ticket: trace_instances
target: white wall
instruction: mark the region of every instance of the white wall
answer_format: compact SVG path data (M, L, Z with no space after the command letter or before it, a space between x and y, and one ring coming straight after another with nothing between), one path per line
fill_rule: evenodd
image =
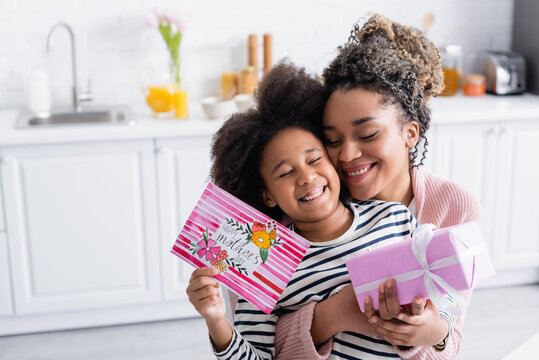
M74 29L77 41L79 83L83 88L90 78L96 103L139 103L144 101L140 90L152 68L148 65L153 60L166 56L164 45L156 30L147 28L144 21L147 14L155 8L188 14L190 18L182 44L182 72L192 100L219 92L219 72L229 69L237 70L246 65L246 41L248 33L271 33L274 37L274 59L285 56L319 74L335 54L334 49L345 41L354 22L369 11L379 12L392 19L421 28L425 13L433 12L436 18L428 36L438 45L450 42L463 44L469 53L488 48L509 49L512 29L513 0L425 0L411 1L389 0L385 1L321 0L190 0L0 0L0 107L17 107L25 104L29 72L42 63L52 74L53 99L56 104L68 104L71 75L68 38L66 34L59 34L52 52L47 56L45 50L46 37L50 28L59 20L67 21Z

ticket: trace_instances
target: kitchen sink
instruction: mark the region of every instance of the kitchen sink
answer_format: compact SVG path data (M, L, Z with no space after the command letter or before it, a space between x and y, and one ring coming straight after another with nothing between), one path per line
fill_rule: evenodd
M106 124L121 124L134 125L136 122L129 107L116 107L108 109L100 109L84 110L80 112L71 111L60 111L39 115L34 115L24 110L17 123L17 128L26 128L50 126L71 125Z

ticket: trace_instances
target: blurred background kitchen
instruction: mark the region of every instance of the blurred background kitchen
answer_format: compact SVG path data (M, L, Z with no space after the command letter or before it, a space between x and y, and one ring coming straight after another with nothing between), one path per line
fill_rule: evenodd
M247 34L272 34L274 38L274 59L285 56L319 74L335 53L335 47L346 40L352 25L368 11L378 11L391 19L422 28L426 13L434 13L434 21L428 33L435 44L461 44L470 56L479 50L490 49L511 50L514 0L472 1L457 0L450 3L442 1L323 1L243 1L239 0L163 1L127 0L93 2L52 0L51 2L4 0L0 3L1 42L0 107L16 107L25 104L28 86L28 75L34 67L47 62L45 45L49 30L59 20L67 21L73 28L77 39L77 54L80 83L84 88L90 78L95 102L104 103L141 103L140 83L145 61L165 48L157 32L146 25L146 18L153 9L170 10L186 16L187 22L181 46L182 69L192 99L214 94L219 87L220 73L224 71L239 71L247 59ZM51 77L54 100L67 99L71 82L69 44L62 33L49 60L54 69L64 69Z
M0 5L0 359L211 359L205 325L186 300L185 289L191 270L168 252L205 183L210 165L208 152L212 135L229 113L244 109L266 62L273 63L285 56L317 76L336 54L335 48L346 41L353 23L370 11L423 30L442 51L449 93L432 101L432 123L426 167L435 174L455 181L473 192L483 204L485 237L498 275L475 292L465 324L465 337L459 359L528 359L527 349L539 346L539 209L535 204L539 201L539 82L538 3L532 0L378 1L327 0L263 1L230 0L166 1L128 0L107 1L53 0L1 0ZM161 14L177 14L181 25L172 29L181 32L179 81L170 78L170 51L156 27L155 9ZM62 25L50 35L51 28L61 20L74 31L75 58L68 29Z

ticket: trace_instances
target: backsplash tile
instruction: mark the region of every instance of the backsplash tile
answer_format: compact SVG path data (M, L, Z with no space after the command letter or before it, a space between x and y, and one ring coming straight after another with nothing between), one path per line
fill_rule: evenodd
M69 23L75 31L79 85L84 91L90 79L95 104L141 103L143 98L141 90L152 64L166 59L166 49L156 29L148 29L144 19L154 8L186 14L190 19L181 45L182 77L189 90L191 100L219 93L219 73L228 70L237 71L247 63L246 39L249 33L259 34L259 65L262 66L262 34L271 33L274 39L274 61L286 56L314 73L320 74L322 70L335 55L335 48L346 41L353 23L370 11L379 12L394 20L421 28L426 12L434 12L435 19L428 36L438 45L454 42L461 43L468 55L465 65L472 69L477 51L488 48L509 49L511 39L513 0L457 0L449 2L441 0L396 1L308 0L266 0L258 1L236 0L207 0L189 1L167 0L95 0L91 2L76 0L1 0L0 5L0 107L17 107L25 105L29 74L37 66L44 66L50 69L53 105L60 106L70 104L71 68L69 41L66 33L59 33L51 53L45 53L46 37L51 27L59 20Z

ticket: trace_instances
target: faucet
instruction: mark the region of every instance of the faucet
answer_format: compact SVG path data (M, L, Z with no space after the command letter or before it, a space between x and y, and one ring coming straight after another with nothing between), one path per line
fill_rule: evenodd
M71 47L72 72L73 84L72 93L73 105L73 109L77 112L82 112L82 107L81 105L83 101L91 101L91 95L89 92L85 93L79 93L78 89L77 80L76 62L75 41L74 33L71 27L67 23L61 22L57 22L51 29L48 35L47 42L47 53L51 50L57 30L61 28L65 28L68 32L70 37Z

